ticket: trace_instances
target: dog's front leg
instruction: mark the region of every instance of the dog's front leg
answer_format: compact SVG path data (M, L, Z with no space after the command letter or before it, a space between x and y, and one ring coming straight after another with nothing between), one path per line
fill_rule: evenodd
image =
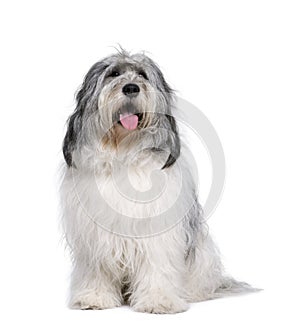
M161 244L165 249L159 248L160 236L154 237L152 241L147 240L147 244L145 248L145 253L142 254L144 260L141 260L132 280L130 301L129 302L135 311L153 313L176 313L185 311L188 307L187 303L184 299L184 261L184 256L180 247L176 251L176 245L169 252L165 244ZM172 243L167 245L172 247Z
M89 264L86 262L78 262L74 265L74 269L72 273L69 307L75 309L106 309L120 306L122 302L121 286L116 282L112 282L112 277L102 268L100 264Z

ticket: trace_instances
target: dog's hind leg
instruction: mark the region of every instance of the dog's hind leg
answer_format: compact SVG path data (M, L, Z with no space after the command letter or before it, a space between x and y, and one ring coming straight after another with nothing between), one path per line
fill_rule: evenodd
M197 245L196 245L194 258L190 258L186 261L189 267L189 279L186 286L187 288L188 302L197 302L221 297L233 295L249 293L249 292L258 291L246 283L237 281L225 273L220 257L220 254L218 249L209 235L199 232Z

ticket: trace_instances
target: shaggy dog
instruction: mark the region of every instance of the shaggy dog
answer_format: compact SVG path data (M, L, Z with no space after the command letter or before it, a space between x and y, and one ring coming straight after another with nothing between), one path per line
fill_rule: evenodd
M61 190L64 234L73 259L69 304L71 308L88 309L103 309L117 307L126 302L136 311L155 313L174 313L186 311L189 302L197 302L251 289L246 284L237 282L225 275L218 251L207 231L201 208L197 200L196 182L190 170L188 157L179 136L176 121L172 113L174 105L174 93L165 80L158 66L144 54L129 54L123 50L94 64L88 72L76 97L77 105L73 114L69 117L67 130L63 144L63 153L66 162Z

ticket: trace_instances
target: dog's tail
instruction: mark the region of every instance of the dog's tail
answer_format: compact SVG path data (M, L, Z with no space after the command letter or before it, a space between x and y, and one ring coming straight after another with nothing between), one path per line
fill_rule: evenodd
M259 288L255 288L248 284L244 282L241 282L236 280L231 277L225 277L223 281L222 282L221 286L216 289L213 295L213 298L218 298L230 296L241 295L256 292L262 291L263 290Z

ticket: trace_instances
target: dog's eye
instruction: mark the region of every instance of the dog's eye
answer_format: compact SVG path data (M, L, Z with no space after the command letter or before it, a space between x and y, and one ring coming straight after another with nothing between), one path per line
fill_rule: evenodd
M109 75L109 77L115 77L120 76L120 73L117 71L112 71Z
M139 71L138 74L139 76L144 78L144 79L148 80L147 74L143 71Z

